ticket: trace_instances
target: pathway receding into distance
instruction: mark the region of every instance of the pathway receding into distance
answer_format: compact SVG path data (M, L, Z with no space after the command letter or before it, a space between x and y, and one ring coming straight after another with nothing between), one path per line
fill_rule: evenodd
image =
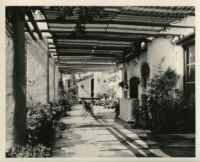
M58 122L64 124L65 129L61 127L56 129L56 134L55 145L53 149L53 157L120 157L167 157L171 156L176 157L189 157L194 156L195 152L194 143L194 134L174 135L153 135L150 130L136 129L127 128L121 123L115 121L114 116L114 109L106 109L102 106L95 106L94 110L95 118L88 114L85 118L81 116L83 109L82 105L77 105L72 107L72 111L68 112L69 116L63 118Z

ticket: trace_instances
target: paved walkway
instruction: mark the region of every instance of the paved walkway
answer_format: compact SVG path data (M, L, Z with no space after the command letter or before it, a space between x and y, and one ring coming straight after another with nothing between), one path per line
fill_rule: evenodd
M95 107L94 112L96 117L94 118L89 115L85 118L81 117L81 113L83 109L82 105L78 105L73 107L72 106L72 111L68 112L69 116L63 118L58 122L64 124L60 124L60 128L57 128L56 133L56 138L55 145L53 149L53 157L191 157L195 155L194 140L194 134L187 134L159 135L153 135L149 130L135 129L128 129L124 127L124 125L114 121L114 109L105 109L101 106Z

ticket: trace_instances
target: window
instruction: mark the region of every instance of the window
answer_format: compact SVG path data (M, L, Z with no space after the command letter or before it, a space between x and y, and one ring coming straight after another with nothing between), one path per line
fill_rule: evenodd
M124 82L127 83L127 71L128 70L124 69ZM124 98L127 98L128 96L127 89L124 89Z
M147 86L147 80L149 79L150 69L148 63L144 62L141 66L141 87L142 87L146 88Z
M71 84L71 80L68 80L68 88L70 88Z
M195 46L194 44L186 47L185 48L185 95L189 102L190 103L195 103Z

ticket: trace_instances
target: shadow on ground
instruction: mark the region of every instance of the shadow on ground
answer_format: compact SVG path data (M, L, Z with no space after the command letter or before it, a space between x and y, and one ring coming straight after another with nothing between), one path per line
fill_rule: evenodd
M140 129L136 129L129 127L127 129L127 125L114 119L114 110L107 110L102 108L97 110L94 117L89 115L85 118L80 118L81 110L80 105L79 108L74 108L69 116L65 117L61 120L60 128L56 134L56 143L53 152L53 157L136 157L195 157L195 141L194 134L154 134L149 130Z

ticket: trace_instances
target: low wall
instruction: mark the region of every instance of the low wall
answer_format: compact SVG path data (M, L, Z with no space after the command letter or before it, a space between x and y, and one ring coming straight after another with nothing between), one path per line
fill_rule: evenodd
M139 103L138 99L130 99L124 98L120 100L120 113L119 118L127 122L135 121L134 115L134 111L138 109Z

